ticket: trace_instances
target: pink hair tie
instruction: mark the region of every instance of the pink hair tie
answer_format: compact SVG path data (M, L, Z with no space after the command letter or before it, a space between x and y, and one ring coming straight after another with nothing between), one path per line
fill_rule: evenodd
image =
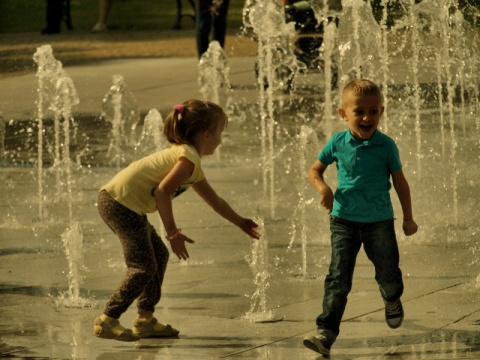
M177 111L182 115L185 110L185 106L182 104L178 104L173 106L173 109Z

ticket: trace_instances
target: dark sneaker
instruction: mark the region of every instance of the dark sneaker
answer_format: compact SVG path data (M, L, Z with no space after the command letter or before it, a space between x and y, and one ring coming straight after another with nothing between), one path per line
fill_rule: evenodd
M327 357L330 353L330 349L334 341L330 339L328 339L325 335L321 334L318 334L314 336L313 335L305 337L303 341L304 346L314 351L323 355L327 355Z
M390 328L395 329L401 326L404 318L404 313L401 301L399 299L394 301L390 302L385 301L385 316L387 324Z

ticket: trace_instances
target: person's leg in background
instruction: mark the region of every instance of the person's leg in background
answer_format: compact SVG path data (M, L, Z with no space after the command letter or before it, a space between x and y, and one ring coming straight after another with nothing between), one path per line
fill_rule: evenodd
M211 1L207 0L196 0L196 12L195 10L196 17L195 21L196 31L196 39L198 58L200 58L203 53L207 51L210 40L210 35L212 23Z
M111 8L112 2L112 0L98 0L98 17L97 22L93 28L92 27L91 32L102 32L107 30L107 19Z
M227 19L229 4L229 0L223 0L221 5L217 9L217 14L214 15L213 20L213 39L219 42L222 48L224 49L227 26Z
M40 32L43 34L56 34L60 33L61 29L61 21L63 13L63 0L46 0L46 27Z

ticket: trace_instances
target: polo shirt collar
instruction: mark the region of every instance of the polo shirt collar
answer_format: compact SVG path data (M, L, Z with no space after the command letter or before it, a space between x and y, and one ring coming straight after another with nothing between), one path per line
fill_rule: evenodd
M382 138L381 133L377 128L376 130L370 139L360 142L356 139L353 136L350 131L351 130L347 130L347 136L346 138L347 142L354 142L360 144L364 146L369 146L372 144L376 145L380 145L382 142Z

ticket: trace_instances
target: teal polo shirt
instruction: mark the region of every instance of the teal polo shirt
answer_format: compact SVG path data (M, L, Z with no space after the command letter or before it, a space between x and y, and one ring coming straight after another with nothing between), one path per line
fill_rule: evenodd
M390 179L391 173L398 171L402 168L398 149L393 139L377 130L370 139L360 142L351 135L350 129L333 135L319 154L318 160L325 165L329 165L335 162L338 173L338 184L334 196L332 215L346 220L369 223L393 219L394 215L390 195L391 184Z

